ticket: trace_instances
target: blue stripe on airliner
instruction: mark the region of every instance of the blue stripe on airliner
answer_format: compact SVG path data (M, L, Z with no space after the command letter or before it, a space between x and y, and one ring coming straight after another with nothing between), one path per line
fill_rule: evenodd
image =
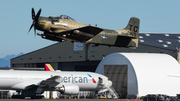
M89 74L86 74L90 77L93 77Z

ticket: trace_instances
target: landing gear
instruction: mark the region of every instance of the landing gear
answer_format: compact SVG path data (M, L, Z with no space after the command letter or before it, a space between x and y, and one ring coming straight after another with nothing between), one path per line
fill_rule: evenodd
M36 94L34 90L22 90L20 98L25 99L23 98L30 97L31 99L35 99L36 98Z
M23 90L22 89L21 93L19 97L22 99L28 98L29 99L43 99L41 98L45 97L40 94L36 94L36 92L37 88L31 88L33 89Z
M113 98L113 95L109 92L107 93L106 94L106 98L111 99Z

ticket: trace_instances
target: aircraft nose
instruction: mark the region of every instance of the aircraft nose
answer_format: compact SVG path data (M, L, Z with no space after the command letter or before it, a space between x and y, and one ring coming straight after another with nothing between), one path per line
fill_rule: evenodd
M109 80L108 81L106 84L106 86L110 87L111 85L112 87L112 82L113 81Z
M39 17L38 22L36 25L36 29L40 30L41 31L46 31L50 30L51 21L46 17Z

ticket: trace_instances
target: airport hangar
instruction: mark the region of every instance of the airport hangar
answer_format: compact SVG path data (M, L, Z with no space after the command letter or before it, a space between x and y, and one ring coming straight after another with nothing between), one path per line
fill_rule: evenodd
M44 48L34 51L18 57L11 59L11 67L16 68L23 68L21 67L30 68L45 68L44 64L46 63L50 63L53 67L55 70L70 71L88 71L95 72L98 65L101 61L104 58L108 55L112 53L122 52L131 53L158 53L167 54L173 57L180 63L180 54L179 50L180 46L180 34L160 33L140 33L139 36L139 44L137 48L124 48L116 47L102 46L98 46L80 43L75 43L77 42L71 43L70 41L66 41L59 43L54 44ZM121 86L117 87L118 83L114 79L113 86L117 92L122 94L122 96L126 96L128 93L127 87L127 83L123 86L125 84L118 84ZM125 75L123 79L124 81L120 83L128 82L127 81L127 75L126 77ZM127 74L127 72L123 72L123 71L120 73ZM168 63L167 59L165 62ZM114 68L113 66L110 67ZM137 59L138 61L138 56ZM160 59L162 58L157 58Z

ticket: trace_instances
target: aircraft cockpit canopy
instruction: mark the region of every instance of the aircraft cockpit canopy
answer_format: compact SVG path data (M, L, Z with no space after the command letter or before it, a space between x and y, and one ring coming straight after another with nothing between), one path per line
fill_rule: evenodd
M61 16L57 16L61 19L65 19L74 20L74 19L66 15L59 15Z

